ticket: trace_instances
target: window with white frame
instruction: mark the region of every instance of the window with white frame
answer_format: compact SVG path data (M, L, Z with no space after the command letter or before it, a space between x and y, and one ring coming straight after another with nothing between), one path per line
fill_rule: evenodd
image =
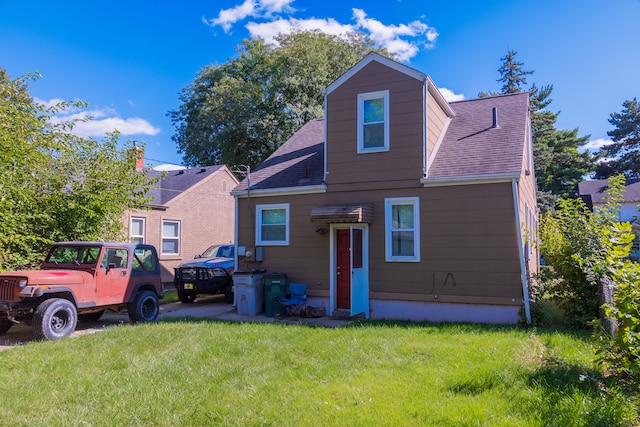
M162 220L162 255L179 255L180 243L180 222L173 220Z
M358 95L358 153L389 151L389 91L381 91Z
M409 197L407 198L389 198L385 199L385 243L386 261L413 262L420 262L419 198L415 197Z
M131 218L130 237L130 241L134 243L145 243L145 218L133 217Z
M272 205L256 205L256 245L289 245L289 204L274 204Z

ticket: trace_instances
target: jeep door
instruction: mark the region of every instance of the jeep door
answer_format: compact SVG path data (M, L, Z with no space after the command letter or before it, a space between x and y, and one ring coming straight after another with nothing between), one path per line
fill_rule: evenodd
M130 255L128 249L121 247L109 247L104 250L103 256L99 267L96 272L96 304L101 305L118 304L123 302L130 278L130 272L128 268Z

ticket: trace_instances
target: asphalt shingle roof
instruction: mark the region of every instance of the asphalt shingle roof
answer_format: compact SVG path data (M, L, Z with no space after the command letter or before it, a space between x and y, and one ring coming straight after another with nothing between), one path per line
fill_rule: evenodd
M461 177L502 174L509 173L518 173L522 170L529 102L528 93L518 93L449 103L456 113L451 123L428 171L428 178ZM493 107L497 112L497 127L493 127Z
M605 203L604 197L609 184L609 180L593 180L589 181L583 181L578 183L579 196L591 196L592 203L596 205ZM627 181L625 189L624 202L640 202L640 181L638 180Z
M152 189L146 194L154 199L149 204L156 205L164 205L183 192L219 170L223 166L218 165L170 171L168 171L165 177L158 181L155 188ZM161 176L164 172L152 170L148 172L150 176Z

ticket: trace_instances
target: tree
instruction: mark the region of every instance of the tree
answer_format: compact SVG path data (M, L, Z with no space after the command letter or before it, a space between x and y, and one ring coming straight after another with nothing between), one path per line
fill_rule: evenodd
M615 126L615 130L606 132L614 142L603 147L598 154L600 157L610 159L600 163L597 168L596 173L596 178L604 179L617 174L622 174L630 179L636 179L640 178L640 107L636 98L624 101L622 111L618 113L611 113L609 123Z
M79 102L64 102L48 107L33 101L28 91L28 81L38 76L27 76L11 80L4 70L0 70L0 193L0 270L32 267L41 260L47 247L55 240L112 240L124 238L122 219L125 210L140 208L146 200L145 195L154 182L146 174L137 172L135 166L139 153L132 143L118 144L118 134L109 135L101 142L72 135L73 122L51 123L52 115L70 108L81 108L86 104Z
M555 126L559 113L547 110L552 101L551 96L553 85L538 87L535 83L529 88L532 131L532 139L534 151L534 162L537 182L539 206L543 212L552 209L559 198L572 198L577 197L577 185L586 175L594 170L594 157L588 152L579 152L579 147L587 143L590 136L578 137L578 129L568 130L557 130ZM496 81L503 83L500 94L518 93L526 88L526 76L534 73L521 69L524 64L515 60L516 51L510 49L505 56L501 58L502 64L498 71L502 77ZM489 96L489 94L480 92L479 96ZM499 95L491 91L490 95Z
M386 49L376 49L371 41L361 34L355 33L341 38L316 31L294 33L277 37L275 46L266 44L262 39L246 40L237 49L237 56L222 64L206 66L199 70L193 82L180 92L180 108L168 113L175 127L174 140L185 164L192 166L218 164L245 164L254 168L290 137L301 126L310 120L323 116L323 89L345 72L367 53L373 50L390 57Z

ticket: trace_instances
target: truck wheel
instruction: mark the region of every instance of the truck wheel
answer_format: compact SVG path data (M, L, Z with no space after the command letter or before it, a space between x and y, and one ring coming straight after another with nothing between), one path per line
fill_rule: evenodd
M149 322L155 320L159 312L159 300L154 292L147 290L137 294L133 302L128 304L129 319L133 322Z
M186 293L182 292L178 294L179 300L183 303L192 303L194 302L196 298L196 294Z
M224 287L224 296L225 302L232 304L234 299L233 285L230 283Z
M43 339L52 340L64 338L70 334L75 330L78 318L74 304L67 300L62 298L53 298L44 301L37 307L33 316L32 327L34 335L38 339Z
M7 319L0 319L0 335L4 334L5 333L11 328L13 324L14 323Z
M100 310L100 311L88 313L80 314L78 314L78 317L79 321L86 322L92 322L97 321L101 318L105 311L106 310Z

